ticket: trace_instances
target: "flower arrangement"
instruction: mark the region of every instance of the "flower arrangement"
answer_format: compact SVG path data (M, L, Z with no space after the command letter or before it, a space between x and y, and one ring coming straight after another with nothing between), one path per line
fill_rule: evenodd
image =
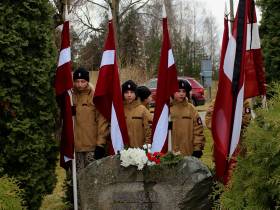
M143 169L145 165L151 166L153 165L160 164L160 159L163 155L163 153L157 152L151 153L151 144L145 144L144 146L143 144L143 149L137 148L131 148L124 150L121 151L120 154L121 165L125 167L127 167L131 165L137 166L138 171Z
M127 167L131 165L137 166L137 168L138 170L142 170L145 165L147 164L148 158L147 158L145 150L138 148L128 148L130 149L120 151L120 155L121 165L125 167Z

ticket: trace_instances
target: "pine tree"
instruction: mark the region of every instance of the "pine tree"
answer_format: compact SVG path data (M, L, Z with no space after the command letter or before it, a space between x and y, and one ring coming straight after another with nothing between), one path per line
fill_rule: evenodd
M15 177L19 181L19 185L23 190L23 198L29 209L38 209L43 195L51 192L56 181L55 168L58 147L53 134L54 132L56 112L54 91L52 85L55 69L56 54L54 46L52 17L53 13L53 9L48 0L25 0L19 1L7 0L0 3L0 111L0 167L2 170L0 175L5 174L11 177Z
M280 12L279 14L280 9L280 5L278 0L259 0L258 3L260 5L262 13L260 32L262 46L264 54L265 62L266 73L268 84L272 81L280 81L280 58L279 54L280 48Z

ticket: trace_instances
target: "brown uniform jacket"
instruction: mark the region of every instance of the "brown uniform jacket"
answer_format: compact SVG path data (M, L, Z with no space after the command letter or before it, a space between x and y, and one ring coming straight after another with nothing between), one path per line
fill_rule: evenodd
M73 90L73 103L76 108L76 112L74 125L75 137L75 152L87 152L95 150L96 145L103 146L106 142L108 134L109 134L108 123L104 117L98 111L93 103L93 96L94 92L92 88L89 85L86 90L82 91Z
M146 143L150 143L151 141L151 130L150 125L152 118L152 116L147 108L141 104L138 100L136 100L129 104L125 102L124 103L124 110L126 121L127 128L129 137L130 147L141 147Z
M251 115L250 102L248 99L246 99L243 104L242 124L242 130L245 127L247 127L251 119ZM213 100L210 105L206 113L205 118L205 123L207 128L211 130L211 123L212 117L215 101L216 100Z
M193 151L203 150L205 143L205 138L203 132L203 127L201 119L199 115L194 106L186 101L180 102L173 101L172 105L170 108L170 113L172 124L173 122L171 135L172 147L172 151L179 152L183 155L192 155Z

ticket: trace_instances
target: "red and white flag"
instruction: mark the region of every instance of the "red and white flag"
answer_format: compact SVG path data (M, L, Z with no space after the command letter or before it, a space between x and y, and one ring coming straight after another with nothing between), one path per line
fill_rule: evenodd
M165 8L163 4L163 17L162 21L163 27L163 39L162 44L160 61L158 74L157 87L156 96L157 94L156 100L154 116L152 126L152 146L151 151L154 152L162 152L160 151L166 152L167 147L166 141L168 132L169 110L169 104L170 98L178 89L177 73L174 59L171 47L168 30L167 19Z
M256 21L255 9L253 0L240 0L239 3L236 17L234 23L232 34L228 35L228 28L227 21L225 21L225 27L221 53L219 80L218 89L214 109L212 120L212 133L214 141L214 155L216 167L216 175L225 185L229 180L230 172L232 171L232 167L238 154L238 146L240 138L242 119L243 105L244 99L259 95L264 95L266 91L265 88L264 69L262 63L262 58Z
M128 145L128 135L125 118L122 97L119 78L119 74L118 67L116 59L116 52L115 45L114 32L112 18L110 11L109 14L109 29L106 42L105 43L100 69L93 100L97 108L100 112L111 124L110 130L113 149L115 154L120 150L124 149L124 145Z
M64 21L61 37L61 46L56 74L55 79L55 87L57 100L61 110L62 125L62 129L60 147L60 165L66 169L66 163L70 160L74 158L74 134L72 114L72 97L71 90L73 87L71 60L71 56L69 26L69 21Z

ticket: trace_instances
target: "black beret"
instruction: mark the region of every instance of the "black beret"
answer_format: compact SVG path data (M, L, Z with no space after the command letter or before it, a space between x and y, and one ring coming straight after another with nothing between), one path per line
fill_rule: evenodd
M84 68L81 67L76 70L75 71L73 75L73 80L75 81L77 79L83 79L89 82L89 72Z
M129 80L125 82L122 84L122 93L124 93L125 91L132 90L130 91L136 92L137 85L131 80Z
M178 80L179 89L185 89L185 90L187 93L191 91L192 89L192 88L188 81L180 79L181 80Z
M139 86L138 88L137 86L136 93L137 97L139 97L141 101L143 101L148 98L151 94L151 91L145 86Z

